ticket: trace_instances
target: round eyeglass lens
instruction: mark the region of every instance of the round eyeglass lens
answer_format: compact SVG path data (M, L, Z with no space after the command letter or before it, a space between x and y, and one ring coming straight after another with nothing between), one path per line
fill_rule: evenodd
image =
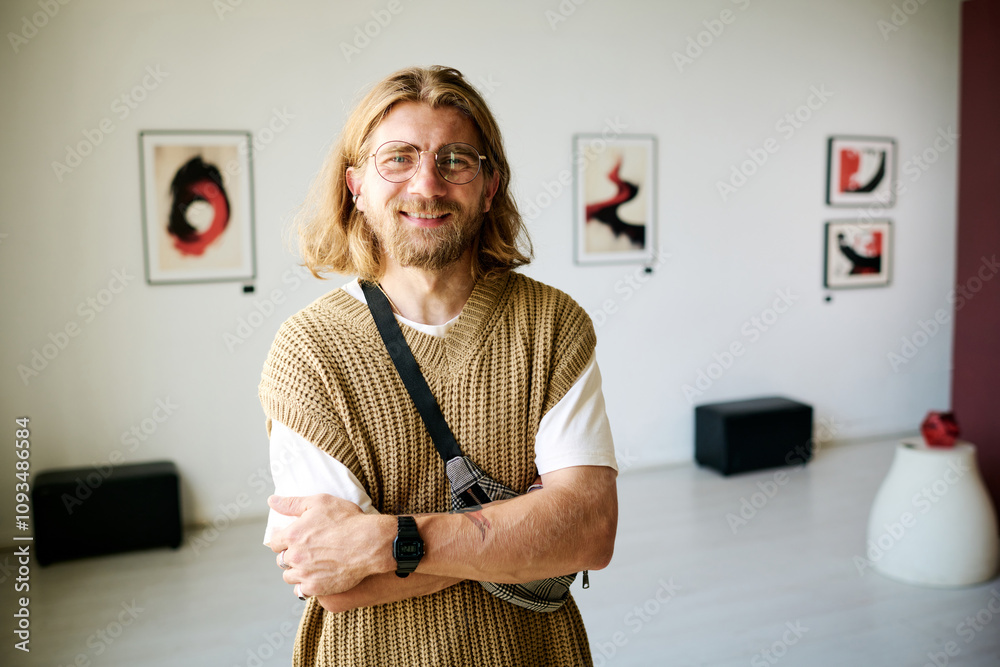
M442 147L437 154L437 168L444 179L454 184L464 184L473 180L478 174L480 167L480 159L478 151L472 145L461 143L453 143Z
M375 155L375 162L377 171L382 177L391 182L402 182L408 180L416 171L419 159L419 154L416 148L405 142L387 142L379 147Z

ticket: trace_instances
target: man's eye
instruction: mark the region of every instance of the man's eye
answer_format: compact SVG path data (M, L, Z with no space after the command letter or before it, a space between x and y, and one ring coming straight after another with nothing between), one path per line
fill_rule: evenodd
M441 165L453 169L466 169L472 167L472 162L468 157L457 155L451 155L441 160Z

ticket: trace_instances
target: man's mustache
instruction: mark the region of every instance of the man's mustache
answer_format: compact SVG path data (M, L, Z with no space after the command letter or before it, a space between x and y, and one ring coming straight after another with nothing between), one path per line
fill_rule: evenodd
M388 202L390 209L397 211L409 213L413 213L437 217L451 213L459 213L462 209L457 203L449 201L431 201L414 199L396 198Z

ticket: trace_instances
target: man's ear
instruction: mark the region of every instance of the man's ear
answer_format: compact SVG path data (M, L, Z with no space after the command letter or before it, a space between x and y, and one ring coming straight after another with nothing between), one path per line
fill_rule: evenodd
M361 195L361 191L363 180L361 176L354 167L348 167L346 171L346 180L348 188L355 197L354 205L357 210L363 212L364 210L364 199Z
M499 172L494 171L489 183L486 185L486 189L484 195L484 203L483 212L485 213L489 211L491 207L492 200L498 190L500 177Z

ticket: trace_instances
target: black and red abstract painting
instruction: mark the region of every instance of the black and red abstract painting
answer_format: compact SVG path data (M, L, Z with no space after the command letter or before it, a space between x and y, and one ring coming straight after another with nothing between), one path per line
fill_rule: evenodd
M889 284L891 261L891 221L881 220L860 222L851 220L847 221L833 221L826 223L825 240L825 273L824 286L828 288L843 288L885 286Z
M245 281L253 279L255 272L253 244L252 170L249 132L195 132L145 131L140 134L140 148L143 178L144 230L146 245L147 280L152 284L218 281Z
M575 135L574 140L574 156L576 172L576 220L575 225L576 261L582 264L625 262L649 262L653 255L653 238L655 207L655 138L651 136L629 136Z
M891 207L895 202L895 194L897 190L895 167L895 140L875 137L836 137L829 138L828 152L827 203L833 206L877 206L883 208Z

